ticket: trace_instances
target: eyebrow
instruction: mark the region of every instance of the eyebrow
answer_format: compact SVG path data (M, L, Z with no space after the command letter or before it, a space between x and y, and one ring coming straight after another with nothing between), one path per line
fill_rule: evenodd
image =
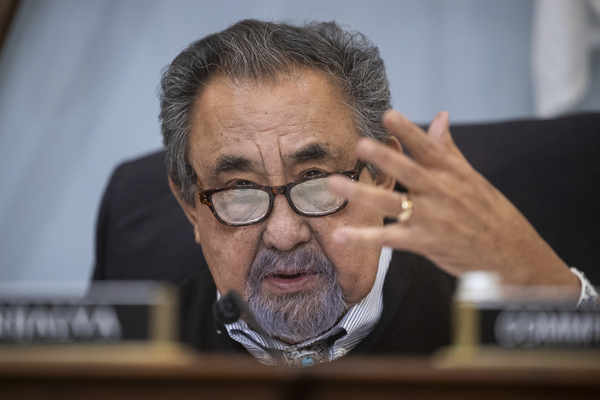
M329 146L317 143L312 143L296 151L287 157L293 162L298 163L315 160L322 160L327 159L337 161L341 158L338 152L332 150ZM238 172L251 172L256 163L243 156L222 155L218 158L211 170L210 174L214 179L221 174L235 171Z
M327 159L338 160L341 158L338 152L332 150L329 146L317 143L313 143L293 153L289 157L290 159L297 163L308 161L317 160L322 160Z
M223 173L234 171L247 172L252 170L253 162L250 160L242 156L220 156L217 160L212 169L211 174L214 178L215 177Z

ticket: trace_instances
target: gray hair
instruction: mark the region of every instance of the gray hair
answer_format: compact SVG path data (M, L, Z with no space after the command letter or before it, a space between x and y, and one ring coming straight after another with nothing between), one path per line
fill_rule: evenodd
M161 109L159 118L166 152L166 163L169 176L179 190L182 200L194 205L196 187L196 176L189 159L189 137L191 116L195 101L213 76L224 75L234 80L257 82L268 80L275 82L282 73L293 71L296 66L307 67L324 72L341 90L345 102L353 114L360 135L385 143L389 135L382 123L382 115L391 105L391 98L383 61L376 46L360 33L342 28L335 22L307 24L303 27L253 20L243 20L221 32L210 35L193 43L175 58L169 67L163 72L159 96ZM372 166L368 166L372 176L376 177L378 171Z

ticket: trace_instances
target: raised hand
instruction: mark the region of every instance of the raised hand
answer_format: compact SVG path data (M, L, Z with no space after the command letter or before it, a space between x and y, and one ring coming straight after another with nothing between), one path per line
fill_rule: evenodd
M505 284L550 285L567 285L579 288L579 281L510 201L505 197L471 166L453 142L449 129L449 118L446 112L439 113L433 121L427 133L395 111L387 111L383 118L384 124L392 134L410 153L410 157L391 147L364 138L357 146L357 153L362 160L375 164L385 173L389 174L409 190L412 212L407 220L380 227L368 228L343 227L334 232L334 238L344 244L364 242L410 251L423 255L446 271L454 275L473 270L490 270L498 272ZM402 210L403 195L378 186L356 183L337 177L331 180L330 189L338 194L390 217L397 217Z

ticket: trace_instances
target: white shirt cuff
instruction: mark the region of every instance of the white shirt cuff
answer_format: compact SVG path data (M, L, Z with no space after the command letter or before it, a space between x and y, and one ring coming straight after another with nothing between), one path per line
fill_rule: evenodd
M598 308L598 294L593 286L586 277L584 273L575 268L570 268L570 271L577 276L580 281L581 285L581 293L579 299L577 303L577 308L582 309L594 309Z

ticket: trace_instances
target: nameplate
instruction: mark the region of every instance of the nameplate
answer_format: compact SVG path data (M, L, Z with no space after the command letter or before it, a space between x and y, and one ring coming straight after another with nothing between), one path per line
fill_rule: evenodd
M513 306L498 308L481 308L480 313L480 331L481 343L487 345L496 345L506 348L596 348L600 347L600 312L555 307L533 306Z
M541 348L552 349L556 348L573 349L600 348L600 310L581 310L555 303L504 303L500 302L478 303L459 302L455 304L454 335L454 346L496 346L507 349L528 349Z
M61 294L51 290L40 290L21 286L17 289L8 290L6 286L0 287L0 344L50 344L73 343L115 343L127 341L175 341L177 336L176 321L177 312L174 290L166 286L152 282L108 282L93 284L83 295Z

